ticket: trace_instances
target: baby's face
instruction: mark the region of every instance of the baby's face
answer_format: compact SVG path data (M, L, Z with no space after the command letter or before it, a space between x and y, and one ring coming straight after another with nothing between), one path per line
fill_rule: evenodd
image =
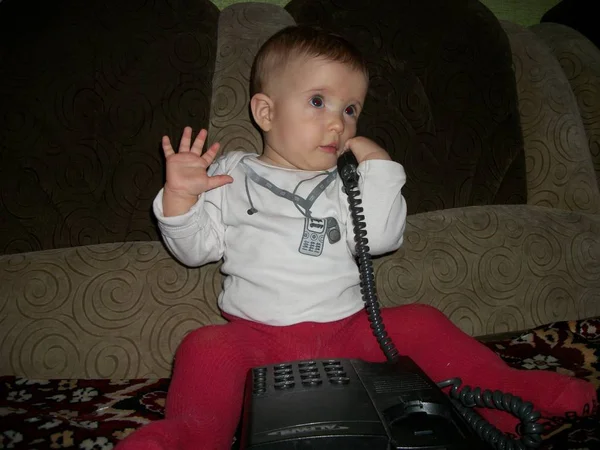
M362 72L353 69L348 65L319 58L310 58L302 57L291 61L279 76L269 82L269 95L273 102L271 129L265 136L265 148L261 159L279 166L307 170L326 170L335 167L338 155L343 151L345 142L356 134L357 120L363 106L368 87L368 80Z

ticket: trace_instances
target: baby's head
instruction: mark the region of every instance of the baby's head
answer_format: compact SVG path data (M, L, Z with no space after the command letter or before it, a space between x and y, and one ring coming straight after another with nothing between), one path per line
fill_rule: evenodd
M368 73L365 61L359 51L351 44L340 36L313 27L295 26L283 29L270 38L260 49L254 61L251 77L251 108L254 119L263 132L264 148L261 159L272 165L305 170L324 170L333 167L347 140L355 135L358 116L362 110L368 86Z

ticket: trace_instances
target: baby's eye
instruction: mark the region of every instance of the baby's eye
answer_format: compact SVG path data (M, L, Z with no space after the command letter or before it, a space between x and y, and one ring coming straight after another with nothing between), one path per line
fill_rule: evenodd
M356 112L356 107L353 105L349 105L351 106L346 107L345 112L346 114L351 116L355 116L357 111Z
M317 108L319 108L323 107L324 103L324 102L321 96L315 96L310 99L310 101L311 105Z

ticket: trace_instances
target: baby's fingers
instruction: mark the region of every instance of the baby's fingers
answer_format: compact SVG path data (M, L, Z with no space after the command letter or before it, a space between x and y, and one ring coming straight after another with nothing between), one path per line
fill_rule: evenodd
M169 138L168 136L163 136L162 141L162 146L165 157L166 159L170 156L175 153Z
M196 138L192 146L190 152L195 153L199 156L202 154L202 150L207 136L207 130L205 129L201 129Z
M213 162L219 150L220 146L221 145L217 142L216 142L208 148L208 150L202 156L204 159L208 167Z
M182 136L180 143L179 150L179 152L185 152L190 151L190 150L192 131L191 127L185 127Z
M231 176L227 175L214 175L216 176L208 177L207 184L207 190L211 190L233 182L233 178Z

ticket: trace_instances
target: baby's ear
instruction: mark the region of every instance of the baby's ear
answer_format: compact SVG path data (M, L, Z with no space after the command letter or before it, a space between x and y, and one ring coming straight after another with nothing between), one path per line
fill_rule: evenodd
M257 93L251 98L250 105L254 120L264 133L271 130L271 123L273 103L268 95L261 93Z

